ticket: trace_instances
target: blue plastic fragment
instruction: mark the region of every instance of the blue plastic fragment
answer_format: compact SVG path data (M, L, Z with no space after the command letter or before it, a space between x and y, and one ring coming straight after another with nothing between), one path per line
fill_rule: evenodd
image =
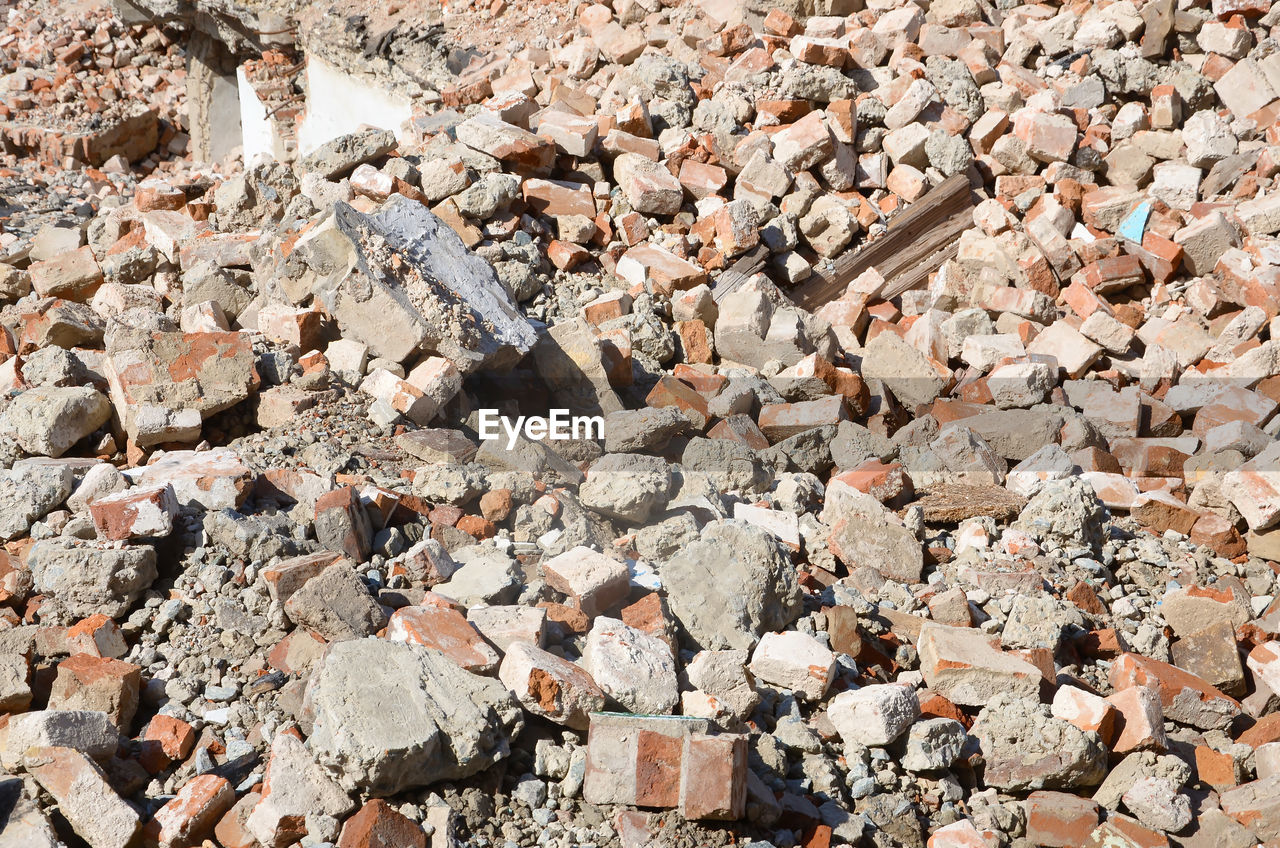
M1124 220L1121 224L1118 233L1121 238L1140 244L1142 243L1147 223L1151 210L1151 203L1145 200L1135 208Z

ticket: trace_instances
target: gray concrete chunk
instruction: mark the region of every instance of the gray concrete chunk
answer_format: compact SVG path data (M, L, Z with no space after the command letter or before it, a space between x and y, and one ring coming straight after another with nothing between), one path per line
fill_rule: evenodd
M343 330L344 336L362 341L377 355L401 362L418 350L431 351L449 358L466 375L480 368L510 368L533 347L537 335L499 282L492 266L471 252L449 226L417 202L396 195L373 214L365 215L344 202L335 205L335 226L356 246L352 273L334 275L321 283L317 294ZM402 326L388 323L388 315L399 312Z
M309 684L307 697L316 717L308 744L318 760L345 785L379 796L391 795L413 787L469 776L508 756L510 740L522 727L522 712L515 698L500 682L464 671L439 651L412 644L373 640L355 640L330 646Z

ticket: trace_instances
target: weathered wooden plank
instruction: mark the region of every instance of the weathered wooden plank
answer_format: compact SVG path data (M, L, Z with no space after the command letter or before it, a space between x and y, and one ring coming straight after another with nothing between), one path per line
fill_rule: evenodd
M762 270L769 255L768 249L763 245L759 245L741 257L731 266L719 275L716 279L712 293L714 301L719 302L724 296L740 287L754 275Z
M959 174L946 180L889 222L887 234L857 252L844 254L835 261L833 268L817 270L811 278L789 293L793 301L804 308L813 310L842 295L849 283L872 266L885 278L886 285L881 297L887 299L920 284L947 258L954 255L954 245L960 234L971 225L972 195L967 176Z
M948 259L954 258L958 251L958 241L961 234L973 224L970 211L966 206L931 232L928 239L922 240L901 255L903 269L890 280L886 280L886 284L879 296L884 301L925 284L929 275L936 270Z

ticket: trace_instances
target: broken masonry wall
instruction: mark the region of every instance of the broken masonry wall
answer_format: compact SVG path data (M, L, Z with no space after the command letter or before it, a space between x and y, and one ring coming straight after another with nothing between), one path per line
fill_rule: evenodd
M286 152L284 142L268 112L267 107L259 97L246 75L244 66L240 66L236 74L239 96L240 120L243 142L243 162L250 163L256 161L259 156L265 156L278 161L286 160Z
M366 125L391 130L399 137L403 135L402 127L411 117L410 100L344 71L310 53L307 57L306 80L306 112L298 132L299 153L305 155L329 140L354 132Z
M234 59L228 48L215 38L196 29L191 35L188 52L187 102L190 138L190 154L195 161L219 162L243 143L240 98Z

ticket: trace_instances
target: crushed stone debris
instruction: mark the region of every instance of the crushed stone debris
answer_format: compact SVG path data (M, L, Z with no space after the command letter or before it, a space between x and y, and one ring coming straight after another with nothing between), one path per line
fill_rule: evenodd
M1254 846L1280 842L1280 258L1280 9L1267 0L1018 4L1015 0L635 0L569 5L521 0L394 4L21 0L6 7L0 52L0 791L8 801L0 847L544 848Z

